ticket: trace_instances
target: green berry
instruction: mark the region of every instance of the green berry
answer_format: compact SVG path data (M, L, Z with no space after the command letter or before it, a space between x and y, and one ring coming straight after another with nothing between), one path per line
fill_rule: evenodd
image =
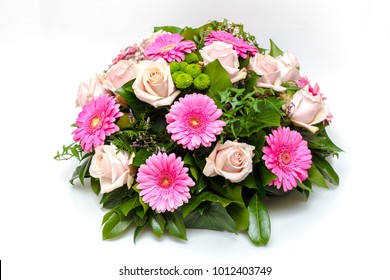
M198 90L203 90L207 88L210 84L210 79L208 75L203 73L201 74L199 74L194 80L194 84L195 88L200 89Z
M189 65L187 62L183 61L179 63L180 65L180 70L184 72L186 67Z
M192 64L188 65L185 69L185 72L190 75L194 78L200 74L201 74L202 71L201 66L200 66L196 64Z
M193 80L193 79L190 75L186 73L182 73L176 77L175 82L177 88L182 89L188 88L192 84Z
M189 53L191 54L187 54L185 58L185 61L190 64L193 63L197 63L199 60L198 56L194 53Z
M180 70L180 63L179 63L175 61L173 62L171 62L170 65L170 69L171 73L175 72Z

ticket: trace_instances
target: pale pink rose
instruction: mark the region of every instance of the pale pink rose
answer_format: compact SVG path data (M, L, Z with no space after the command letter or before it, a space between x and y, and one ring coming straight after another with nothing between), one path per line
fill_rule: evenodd
M237 52L233 49L233 45L223 42L216 41L202 48L199 52L203 59L204 64L206 65L218 59L222 66L228 73L232 83L236 82L245 78L247 74L245 69L239 70L239 63L238 56Z
M283 82L297 80L300 76L300 74L298 68L296 68L300 66L298 59L293 53L289 52L284 52L282 56L277 56L276 59L282 63L279 66L279 68Z
M159 59L156 61L146 61L140 62L139 67L139 71L135 81L133 85L134 92L138 99L145 102L150 104L155 107L166 106L172 104L176 97L179 95L180 91L176 89L171 76L169 64L163 59Z
M127 184L129 189L134 181L135 173L135 169L131 165L135 155L133 152L130 157L127 153L117 150L116 146L112 145L103 145L95 148L95 153L92 159L89 171L92 177L99 179L101 188L101 193L107 193L112 191Z
M299 79L299 72L297 68L299 65L297 58L291 53L286 52L281 56L275 58L269 55L264 55L259 53L254 56L250 58L248 69L253 70L257 74L261 76L256 86L261 87L274 89L276 91L284 91L285 87L281 86L281 84L287 81Z
M120 60L114 65L110 67L104 76L103 87L113 92L119 88L126 83L136 78L137 65L134 61L130 60Z
M229 140L222 144L219 141L216 145L214 149L211 153L206 159L206 164L203 171L203 174L209 177L211 177L219 175L224 177L234 183L240 182L246 178L248 174L252 172L252 158L254 155L253 151L256 147L243 143L234 142Z
M314 95L308 91L308 85L305 88L298 91L294 94L292 99L289 103L287 113L290 118L291 122L296 126L305 128L311 132L314 133L318 131L318 127L312 126L325 120L329 113L329 107L325 104L322 95Z
M92 78L89 79L88 83L82 82L84 83L80 83L77 95L76 102L76 107L81 107L85 105L89 104L92 99L93 98L97 99L96 98L105 93L107 93L105 89L103 88L102 84L102 80L100 76L96 75L96 77Z
M139 45L139 49L144 52L151 44L155 42L156 38L164 34L172 34L170 33L165 31L159 30L159 31L152 33L149 37L145 38L141 41Z

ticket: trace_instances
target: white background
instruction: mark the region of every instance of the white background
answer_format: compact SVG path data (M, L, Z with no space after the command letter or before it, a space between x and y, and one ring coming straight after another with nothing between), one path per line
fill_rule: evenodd
M389 162L390 158L388 134L390 21L386 1L375 0L277 1L248 1L210 0L186 1L160 0L138 1L55 0L29 1L0 0L0 132L1 189L0 196L0 258L2 262L2 276L6 279L191 279L194 277L120 277L117 271L124 266L149 268L158 267L202 268L211 270L215 266L272 266L273 273L263 279L389 279L388 263L390 246L389 213ZM61 145L71 143L71 126L76 118L74 102L79 82L105 69L119 50L150 34L153 26L169 25L198 27L211 19L223 18L244 23L247 30L255 35L262 47L268 47L268 39L272 38L281 49L293 52L300 58L302 74L319 83L331 106L334 120L328 131L334 141L347 152L331 162L340 175L340 186L328 190L316 188L307 203L299 194L268 202L272 225L272 237L267 247L254 247L244 233L235 234L198 230L188 230L188 243L167 236L157 239L147 230L134 245L131 232L114 241L102 241L100 223L105 212L98 204L99 200L88 187L71 187L68 180L76 165L76 161L56 162L52 158ZM232 276L228 279L261 279L256 277ZM215 276L198 279L226 279Z

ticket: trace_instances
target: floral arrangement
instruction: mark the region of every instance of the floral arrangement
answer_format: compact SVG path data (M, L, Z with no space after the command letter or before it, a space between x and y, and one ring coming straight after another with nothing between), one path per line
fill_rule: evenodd
M296 190L308 198L313 185L327 188L328 184L339 185L338 175L326 158L338 155L342 150L331 141L325 129L333 121L326 99L317 84L313 85L306 76L301 75L299 62L294 54L281 50L271 39L269 50L259 47L254 36L245 31L243 25L224 20L210 22L198 28L158 27L146 39L123 50L113 59L107 70L97 74L86 83L81 83L77 95L76 106L81 109L74 125L73 137L74 143L63 147L54 158L58 160L75 158L80 162L69 181L73 185L77 179L83 185L88 184L101 199L102 207L110 210L104 215L102 225L103 239L115 238L134 226L134 241L146 226L150 226L155 235L160 237L166 232L181 239L186 239L186 228L200 228L232 232L246 231L251 241L257 245L265 245L269 241L271 230L270 219L264 201L272 196L281 196Z

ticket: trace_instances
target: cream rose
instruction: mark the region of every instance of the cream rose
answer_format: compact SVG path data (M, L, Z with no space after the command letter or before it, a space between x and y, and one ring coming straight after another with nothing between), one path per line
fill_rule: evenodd
M278 56L275 58L269 55L265 55L258 53L253 57L251 57L249 62L248 69L252 70L261 76L256 86L259 87L271 88L277 91L283 91L286 89L280 85L286 81L295 80L300 77L299 72L297 68L299 65L297 58L292 53L286 52L282 56Z
M138 99L145 102L150 104L155 107L170 105L175 99L179 95L180 91L176 90L171 76L169 64L163 59L159 59L156 61L143 61L139 64L140 70L133 85L134 92Z
M229 140L222 144L219 141L216 145L214 149L211 153L206 159L206 164L203 171L204 175L211 177L219 175L224 177L234 183L240 182L246 178L248 174L252 172L252 158L254 155L253 151L256 147L243 143L234 142Z
M313 96L313 94L308 91L308 85L305 88L298 91L293 95L293 97L288 106L287 113L290 118L291 122L296 126L305 128L313 133L317 132L318 128L313 125L325 120L329 113L329 107L324 103L322 95Z
M131 165L135 155L133 152L129 158L127 153L120 151L118 153L116 146L112 145L104 145L96 148L95 153L92 159L89 171L92 177L99 179L101 188L101 193L107 193L112 191L117 188L122 187L125 183L130 188L134 181L135 173L135 168Z
M136 78L137 70L137 65L134 61L126 60L120 60L115 64L111 67L108 70L104 76L103 87L113 92L120 87L126 83Z
M247 73L245 68L240 71L239 67L239 63L238 56L237 52L234 50L232 45L224 42L214 42L209 45L202 48L199 52L203 59L204 64L206 65L218 59L222 66L228 73L232 83L236 82L245 78Z
M92 78L89 79L88 83L82 82L84 83L80 83L78 90L76 101L76 105L77 107L81 107L84 105L89 104L92 99L98 97L106 92L102 85L102 80L100 76L96 75L96 77Z

